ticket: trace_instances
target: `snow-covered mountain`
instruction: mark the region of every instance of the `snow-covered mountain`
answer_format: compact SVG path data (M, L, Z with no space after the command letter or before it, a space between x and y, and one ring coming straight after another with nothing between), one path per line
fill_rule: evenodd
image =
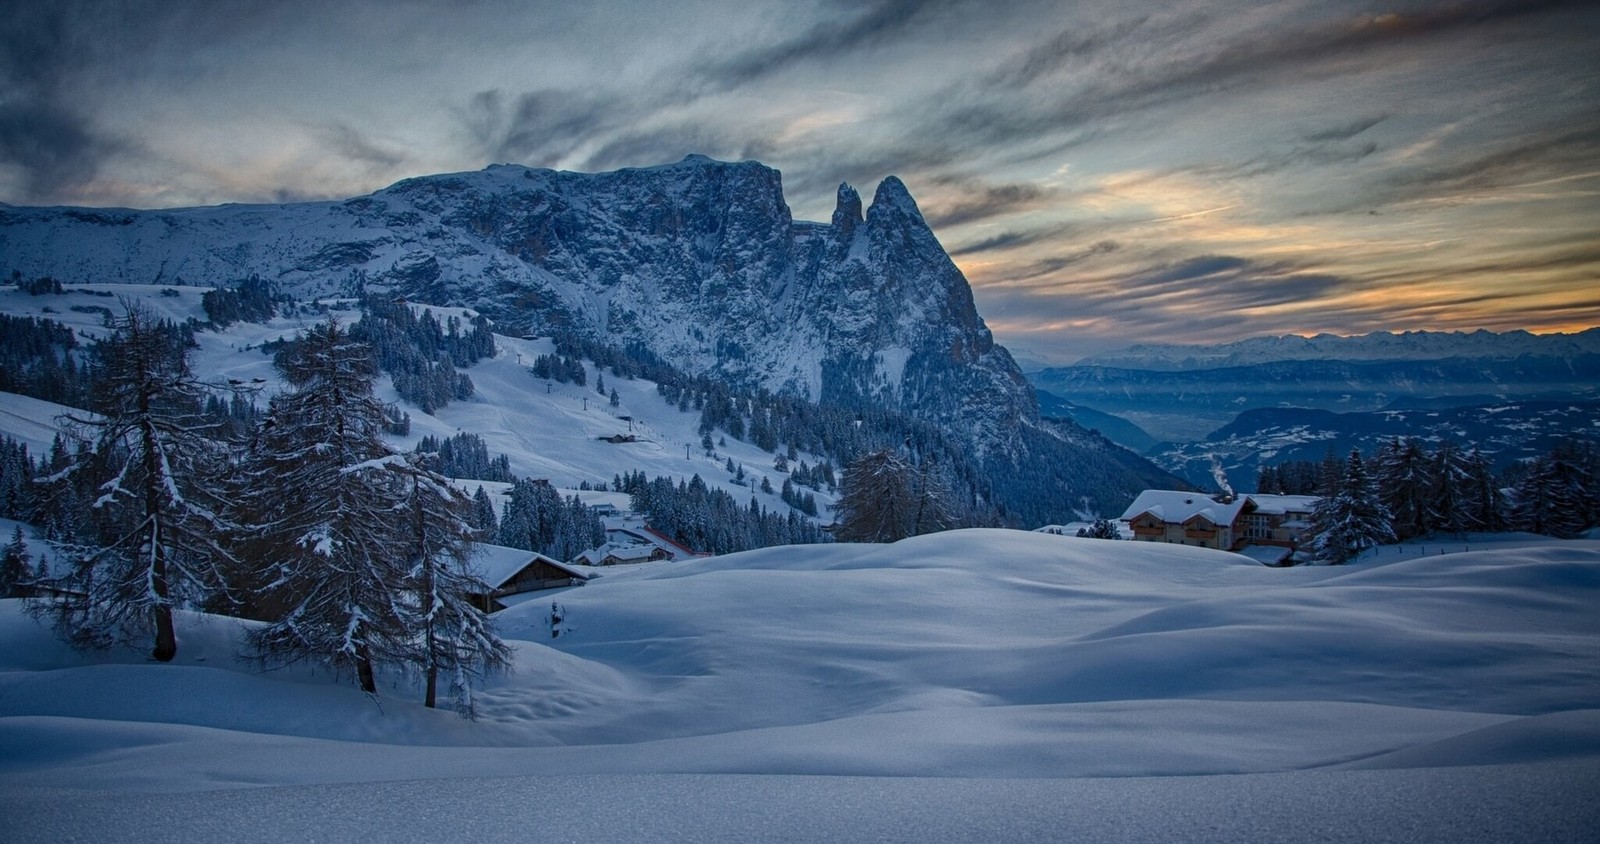
M696 375L851 408L892 410L936 423L980 461L1012 513L1028 521L1060 519L1066 501L1114 510L1144 487L1177 483L1154 466L1069 420L1041 421L1034 392L978 315L967 283L924 220L905 186L893 176L881 182L869 207L851 186L842 184L830 223L794 221L783 197L779 172L755 162L729 163L692 156L675 164L586 175L499 164L477 172L415 178L348 201L147 211L0 207L0 272L21 281L50 276L70 287L92 282L169 286L225 284L256 275L301 300L383 290L416 302L473 309L492 318L501 334L539 337L568 331Z
M300 299L384 288L419 302L475 307L507 331L544 334L564 330L647 350L682 370L817 399L882 405L974 428L979 442L999 442L1020 421L1038 419L1034 397L1008 353L996 344L974 307L971 291L898 178L884 179L867 209L851 186L842 184L831 223L795 222L785 202L779 172L755 162L729 163L693 156L675 164L591 175L499 165L477 172L414 178L351 201L147 211L0 207L0 271L80 282L213 285L259 274Z
M1593 400L1600 397L1600 353L1578 352L1572 354L1386 361L1288 360L1211 369L1131 369L1085 365L1048 369L1031 376L1037 386L1071 402L1133 421L1158 439L1179 442L1197 441L1245 411L1261 408L1300 407L1342 413L1380 411L1400 403L1426 401L1433 405L1461 407L1499 402Z
M1576 333L1533 334L1522 330L1499 333L1481 329L1474 332L1382 331L1356 336L1321 334L1310 337L1295 335L1256 337L1219 345L1139 344L1124 350L1093 355L1078 361L1075 365L1159 371L1177 371L1248 366L1284 361L1427 361L1455 358L1506 360L1529 356L1569 358L1584 355L1600 355L1600 326Z

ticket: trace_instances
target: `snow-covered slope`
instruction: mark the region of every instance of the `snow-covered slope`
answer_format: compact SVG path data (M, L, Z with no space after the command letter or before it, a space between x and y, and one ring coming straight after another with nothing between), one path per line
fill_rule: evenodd
M778 496L758 491L763 477L780 489L787 474L773 469L773 455L739 440L728 440L710 457L699 447L698 414L682 412L661 398L653 381L608 378L607 389L616 389L620 405L613 407L593 389L536 378L527 369L536 355L553 352L550 340L530 340L496 335L497 354L466 370L475 385L475 394L430 414L402 402L413 423L410 436L389 438L395 447L409 451L425 435L446 438L464 432L479 434L491 454L506 454L515 475L544 479L571 493L583 482L610 482L616 474L632 471L684 480L699 475L710 487L726 489L742 502L754 498L764 507L783 513L789 509ZM219 383L232 381L257 387L259 407L284 386L262 344L289 337L332 314L350 322L359 319L360 311L335 308L297 312L262 324L235 323L222 332L200 331L192 358L194 369L204 380ZM202 317L199 288L171 288L176 295L152 295L154 289L143 285L83 285L58 295L36 297L0 286L0 313L54 319L68 324L86 340L105 335L100 307L120 312L118 296L136 298L168 318ZM34 457L46 454L62 413L80 411L18 395L0 392L0 433L27 445ZM387 375L380 378L377 392L384 401L401 402ZM730 457L746 474L745 484L737 484L725 467ZM468 313L464 308L432 308L439 320ZM636 442L611 444L599 438L616 434L632 434ZM818 505L830 505L832 494L817 490ZM484 483L493 495L505 491L506 484ZM598 373L590 366L589 384ZM815 455L801 457L815 464Z
M1514 778L1507 764L1550 773L1544 798L1506 811L1593 804L1577 797L1600 769L1600 542L1521 541L1467 553L1324 568L1269 569L1237 556L1190 548L981 529L924 537L888 546L800 546L634 568L559 595L567 630L551 640L542 601L502 612L502 630L517 641L516 671L484 688L478 723L419 707L412 683L390 676L378 702L307 671L254 674L233 657L237 622L185 615L177 664L149 664L138 651L76 655L19 612L15 601L0 605L0 793L11 793L1 828L38 838L70 828L86 801L136 805L104 792L184 790L541 774L560 803L605 804L616 795L569 792L584 777L646 777L640 787L674 790L672 776L738 774L784 778L772 795L778 815L815 785L807 775L978 778L1181 777L1341 770L1352 816L1402 802L1412 818L1448 820L1471 808L1418 787L1437 778L1463 786ZM499 817L503 783L477 778L431 788L341 787L369 814L404 793L450 817L444 795L481 782L478 808ZM1404 794L1368 788L1354 770L1463 767L1497 766L1419 776ZM943 811L1007 838L982 801ZM260 810L263 824L296 816L292 789ZM636 822L645 836L690 809L669 807ZM196 797L186 804L202 818L234 803ZM798 824L750 836L810 838L808 826ZM1518 823L1548 835L1559 819L1530 815ZM883 799L921 800L886 782ZM899 806L881 803L862 809L864 819ZM1258 817L1244 804L1228 825ZM1159 798L1139 810L1162 817ZM1037 787L1007 780L1001 791ZM116 816L99 832L116 837Z

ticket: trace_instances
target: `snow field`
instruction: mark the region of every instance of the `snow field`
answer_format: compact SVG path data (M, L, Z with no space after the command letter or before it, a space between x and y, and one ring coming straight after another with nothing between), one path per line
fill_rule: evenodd
M421 708L409 681L391 676L376 702L307 668L257 674L233 655L239 622L186 614L177 665L148 665L139 651L75 655L8 601L0 618L0 733L8 760L0 782L114 789L190 790L227 779L284 784L327 781L330 760L339 780L520 773L529 766L592 774L703 773L1035 777L1190 775L1283 771L1441 756L1451 764L1489 764L1549 757L1600 758L1600 620L1590 611L1600 590L1600 545L1585 540L1505 553L1480 552L1367 567L1270 570L1236 556L1193 549L980 529L923 537L888 546L821 546L767 549L700 561L651 565L558 593L570 630L550 640L544 600L500 613L501 631L517 646L516 672L485 685L478 723ZM218 741L250 743L250 752L216 754ZM198 748L162 766L171 745ZM427 757L422 769L397 760ZM1519 740L1542 735L1532 751Z

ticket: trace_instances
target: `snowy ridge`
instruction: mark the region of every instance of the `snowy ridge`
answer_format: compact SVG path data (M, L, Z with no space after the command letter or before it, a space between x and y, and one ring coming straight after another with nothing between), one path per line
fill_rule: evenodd
M1075 365L1166 371L1212 369L1299 360L1376 361L1416 361L1464 358L1505 360L1525 356L1569 357L1600 354L1600 326L1575 333L1532 334L1524 329L1499 333L1482 329L1470 332L1409 331L1397 333L1382 331L1353 336L1322 334L1309 337L1297 335L1252 338L1219 345L1139 344L1120 351L1097 354L1079 360Z

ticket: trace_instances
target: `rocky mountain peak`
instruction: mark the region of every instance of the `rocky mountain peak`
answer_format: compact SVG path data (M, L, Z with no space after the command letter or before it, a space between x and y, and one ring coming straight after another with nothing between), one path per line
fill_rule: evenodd
M904 183L897 177L892 175L883 179L878 186L868 213L868 218L882 218L901 217L912 219L917 223L926 226L918 207Z
M832 216L831 224L841 240L848 241L853 235L856 229L863 220L863 209L861 197L854 187L845 182L838 187L836 208Z

